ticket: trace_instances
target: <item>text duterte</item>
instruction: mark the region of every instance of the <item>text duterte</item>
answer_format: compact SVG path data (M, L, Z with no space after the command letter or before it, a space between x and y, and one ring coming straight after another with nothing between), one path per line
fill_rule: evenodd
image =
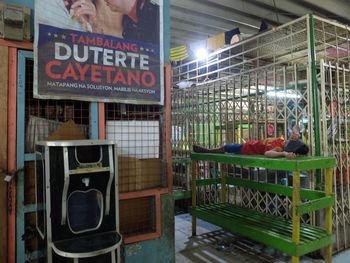
M149 57L148 55L93 46L81 45L73 44L72 47L64 43L55 42L55 60L51 60L46 64L45 69L47 76L53 79L60 80L91 81L97 83L101 83L131 85L140 85L149 88L155 86L156 78L153 72L149 70ZM62 61L69 61L68 64Z

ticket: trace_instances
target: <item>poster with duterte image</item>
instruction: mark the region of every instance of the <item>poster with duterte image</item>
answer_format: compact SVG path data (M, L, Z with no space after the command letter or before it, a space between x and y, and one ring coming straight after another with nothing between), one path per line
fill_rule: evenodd
M143 104L163 104L163 86L164 81L163 68L162 5L162 0L153 1L149 0L48 0L35 2L35 24L36 30L34 56L34 97L45 99L66 99Z

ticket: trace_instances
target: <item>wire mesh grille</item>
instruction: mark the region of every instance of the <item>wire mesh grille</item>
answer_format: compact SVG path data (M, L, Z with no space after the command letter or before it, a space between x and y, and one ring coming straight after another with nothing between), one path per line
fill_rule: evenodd
M243 41L219 51L213 53L208 56L205 61L201 60L195 60L173 68L173 83L177 84L184 80L188 86L194 83L201 83L213 79L219 79L234 74L238 74L249 72L258 68L264 68L279 64L295 62L305 59L308 54L307 21L307 17L305 16L290 23L281 26L273 30Z
M324 65L321 61L321 71L322 81L320 86L322 106L322 143L324 155L334 156L337 160L337 167L334 171L333 184L334 182L334 192L336 196L336 204L333 208L333 226L336 237L335 249L339 251L348 248L350 245L350 194L350 171L349 152L350 146L349 142L350 134L349 124L350 120L350 104L349 106L350 92L349 88L350 82L350 73L349 69L336 63L335 65L330 62Z
M25 150L28 154L34 152L34 146L36 141L46 140L61 127L66 121L73 120L78 127L72 126L67 126L65 134L59 134L62 139L69 139L68 136L72 139L79 137L79 139L84 139L81 137L89 138L89 103L85 102L68 100L42 100L33 98L33 59L27 59L26 62L25 99L25 119L26 135L25 133L26 141ZM58 135L51 139L61 139Z
M137 235L155 232L156 228L155 217L155 197L143 197L145 198L140 198L125 200L120 200L120 211L123 211L120 214L120 230L122 234L126 237L133 235Z
M336 22L330 21L317 17L314 24L315 38L315 43L316 55L318 60L323 59L328 62L349 65L350 59L350 27L342 25Z
M197 186L197 193L196 200L198 205L222 202L229 202L238 206L246 207L260 212L291 219L292 213L292 202L290 197L271 193L229 185L227 191L227 200L222 200L222 188L221 183ZM229 165L219 165L218 163L206 161L202 161L198 163L198 179L207 179L220 178L225 173L229 177L265 183L278 184L288 186L292 186L292 173L255 168L244 168L239 166ZM305 172L301 172L301 188L310 188L312 177ZM301 219L303 223L311 224L311 223L315 224L315 215L311 213L304 215Z
M76 101L64 100L42 100L33 98L33 59L27 58L25 62L26 77L25 82L25 153L33 153L35 148L35 142L50 139L80 139L89 137L89 103ZM25 216L25 232L23 236L27 254L26 256L28 261L31 261L32 256L29 252L34 251L38 251L43 248L43 240L36 234L35 223L35 213L27 213ZM35 202L35 173L34 162L27 162L26 160L24 170L24 205L33 205ZM65 125L65 132L56 133L68 120L73 120L75 124L71 123L67 126Z
M118 152L119 186L120 192L127 192L151 188L160 187L165 185L165 177L162 172L163 163L162 156L163 156L164 134L163 107L156 105L139 105L117 104L105 104L106 128L106 135L107 139L113 139L118 141Z
M25 235L23 236L25 247L25 249L27 253L26 258L26 262L30 262L33 263L37 262L41 262L45 263L46 259L42 257L37 258L34 253L30 253L34 251L39 251L43 249L45 246L45 242L43 239L39 238L33 238L34 235L35 237L36 231L36 227L35 229L36 221L36 214L34 213L26 213L25 216L26 227L25 231Z
M304 65L294 65L292 66L274 67L236 76L187 89L172 90L172 141L173 163L177 165L182 164L182 170L188 177L190 172L188 158L193 144L200 144L206 147L212 148L220 146L226 143L244 143L245 141L265 138L282 136L286 138L290 135L292 128L296 123L300 126L303 137L306 143L310 143L312 115L309 101L310 97L308 88L307 69ZM184 176L174 173L174 186L185 187L190 185ZM178 167L174 166L174 172L179 171Z
M349 102L350 31L350 27L315 16L313 25L309 24L310 17L306 16L270 31L211 54L206 61L195 60L173 68L172 113L172 136L173 156L175 163L182 163L181 173L174 173L174 186L190 189L188 178L192 175L189 163L189 153L194 143L211 148L227 143L241 143L247 140L278 136L282 134L285 138L289 135L291 127L298 124L302 131L303 140L310 146L310 154L313 155L315 150L314 115L311 84L311 79L316 77L318 84L318 97L319 105L315 109L320 115L322 153L337 157L338 164L334 174L334 190L337 200L334 210L334 228L337 238L334 251L342 251L350 246L350 226L349 153L348 136ZM273 213L289 217L290 200L249 190L234 188L229 189L231 201L265 212ZM248 179L278 183L282 177L284 184L290 185L290 177L287 173L281 177L276 172L271 174L270 171L257 171L249 170L232 174L232 176L240 176L248 172ZM314 41L317 70L316 76L311 75L311 47ZM217 194L213 194L213 189L201 189L202 201L217 198ZM314 174L304 175L304 187L314 189L315 185ZM316 219L313 215L308 215L303 221L314 223ZM208 169L212 169L212 165L202 165ZM264 174L265 178L260 178L260 173ZM250 177L257 172L258 176Z

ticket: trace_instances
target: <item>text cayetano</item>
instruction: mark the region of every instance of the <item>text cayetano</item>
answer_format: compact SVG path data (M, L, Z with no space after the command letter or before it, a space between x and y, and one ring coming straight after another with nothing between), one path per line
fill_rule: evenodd
M74 44L69 45L61 42L55 42L54 47L54 60L49 61L45 66L45 71L48 77L54 80L63 80L86 81L96 83L119 84L130 86L135 85L151 88L156 84L156 78L154 72L150 71L149 64L149 56L145 54L140 54L135 46L131 46L131 48L125 48L117 51L115 46L109 46L112 48L105 48L105 45L99 46L81 45L76 39L72 38Z

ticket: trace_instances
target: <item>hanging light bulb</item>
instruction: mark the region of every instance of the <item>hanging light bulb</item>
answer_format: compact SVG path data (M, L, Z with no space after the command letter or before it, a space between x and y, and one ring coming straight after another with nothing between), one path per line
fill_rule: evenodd
M197 59L202 60L207 58L208 54L206 49L204 48L199 48L196 53L196 55Z

